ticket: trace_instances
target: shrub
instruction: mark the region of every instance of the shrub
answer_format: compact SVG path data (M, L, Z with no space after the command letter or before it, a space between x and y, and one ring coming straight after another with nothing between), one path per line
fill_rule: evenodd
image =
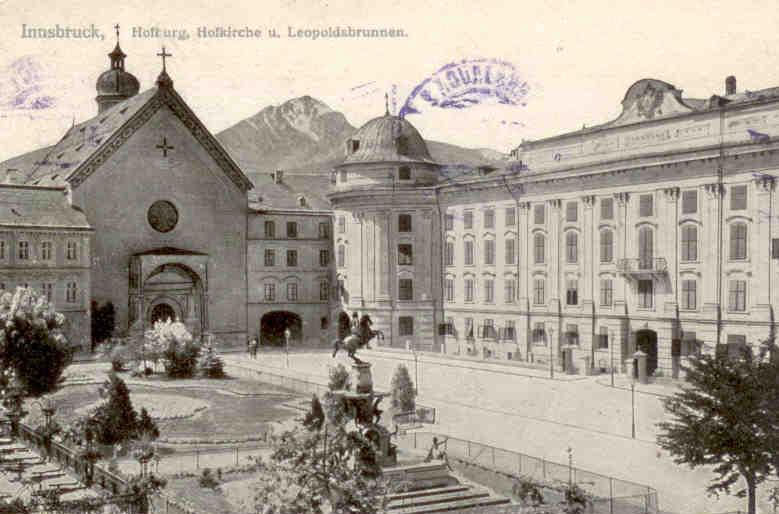
M142 408L141 411L137 427L137 433L141 436L146 435L149 439L154 440L158 438L160 434L157 424L149 414L146 408Z
M154 354L159 348L163 348L162 357L167 375L172 378L191 378L197 369L198 359L200 352L200 345L195 342L183 323L175 321L167 320L156 322L151 330L146 332L144 346L148 346Z
M415 398L416 394L408 370L404 364L399 364L391 381L392 407L401 411L399 412L415 412Z
M520 476L513 486L512 491L515 496L518 497L523 506L538 506L543 504L544 500L540 485L530 478L525 476Z
M127 440L136 435L137 425L137 415L132 405L128 389L124 381L112 372L103 387L103 391L107 401L98 407L92 418L92 422L95 428L97 440L102 444L113 444Z
M225 378L224 364L222 360L216 352L212 343L207 341L203 349L202 355L200 359L199 366L200 371L203 376L209 378Z
M199 483L200 487L214 489L219 486L219 482L212 472L211 468L204 468L199 479Z
M0 299L0 335L4 343L0 348L0 362L4 369L13 369L28 393L36 396L52 391L60 381L63 371L71 362L73 349L66 340L61 330L65 322L65 317L54 310L44 297L39 295L31 289L19 287L13 294L5 292Z

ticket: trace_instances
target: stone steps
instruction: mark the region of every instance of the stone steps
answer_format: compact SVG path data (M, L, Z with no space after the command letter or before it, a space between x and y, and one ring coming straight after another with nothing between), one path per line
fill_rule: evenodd
M510 503L507 498L488 494L474 498L447 501L439 503L414 506L395 509L391 509L392 514L429 514L443 512L449 512L459 510L490 507L508 504Z

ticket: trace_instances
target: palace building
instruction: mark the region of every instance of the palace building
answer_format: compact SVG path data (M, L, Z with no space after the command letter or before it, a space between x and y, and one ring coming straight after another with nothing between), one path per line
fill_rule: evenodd
M97 116L71 127L55 145L4 162L6 177L0 189L0 290L26 285L39 289L67 316L70 339L89 340L91 303L115 305L117 335L140 333L158 319L182 319L195 335L213 334L222 345L237 345L256 335L266 344L281 344L288 327L296 344L327 344L335 333L334 321L345 313L369 314L389 345L484 359L514 360L582 373L624 368L636 349L646 353L650 373L678 377L685 358L699 352L734 351L772 336L779 299L779 233L774 173L779 166L779 88L738 92L734 77L728 77L724 93L693 100L666 82L647 78L632 84L622 100L622 114L608 123L518 145L504 169L480 168L477 174L454 175L432 157L423 138L409 121L387 113L364 124L345 144L343 162L334 169L308 174L265 170L249 179L183 100L164 66L154 86L142 92L136 78L125 69L125 56L117 42L108 69L97 79Z

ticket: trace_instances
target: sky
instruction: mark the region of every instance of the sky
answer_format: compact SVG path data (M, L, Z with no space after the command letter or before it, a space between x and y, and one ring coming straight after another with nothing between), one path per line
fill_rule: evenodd
M449 63L483 59L508 62L515 78L528 86L521 102L501 104L487 95L466 109L441 108L426 103L408 118L427 139L507 152L525 139L537 139L608 121L619 115L624 92L637 80L649 77L664 80L683 90L685 96L703 98L723 92L725 76L736 75L739 90L779 86L779 10L775 1L684 2L608 1L571 2L559 1L360 1L316 2L312 1L238 2L225 7L210 0L168 0L33 2L23 0L0 0L0 160L56 142L71 124L96 115L95 80L109 65L107 54L115 46L114 24L120 23L121 47L128 56L125 67L140 80L142 91L152 86L161 69L160 48L164 45L171 55L166 66L178 92L214 134L271 105L277 105L296 96L312 95L342 113L356 127L385 112L384 94L390 94L395 112L417 86ZM402 29L404 38L321 38L289 37L289 31L337 27ZM28 28L95 27L105 39L22 37L24 24ZM261 38L198 38L197 29L204 26L261 29ZM187 31L189 38L132 36L133 28ZM42 101L39 109L21 108L12 101L31 86ZM35 71L33 84L20 80L20 69ZM280 37L268 38L268 29L275 29Z

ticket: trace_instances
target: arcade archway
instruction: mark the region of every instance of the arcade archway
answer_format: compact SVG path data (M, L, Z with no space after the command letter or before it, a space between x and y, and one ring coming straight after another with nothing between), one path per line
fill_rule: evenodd
M260 324L261 344L268 346L285 346L284 331L289 328L291 335L290 342L295 341L300 341L302 338L302 321L300 316L294 312L286 311L275 311L269 312L262 316Z

